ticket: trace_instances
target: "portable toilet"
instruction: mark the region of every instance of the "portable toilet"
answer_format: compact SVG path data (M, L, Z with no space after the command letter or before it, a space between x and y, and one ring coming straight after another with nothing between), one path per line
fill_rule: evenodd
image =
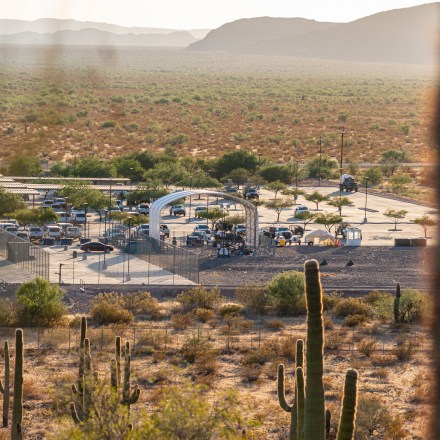
M362 241L362 230L356 227L347 227L345 231L346 231L345 237L342 241L343 245L348 246L360 246Z

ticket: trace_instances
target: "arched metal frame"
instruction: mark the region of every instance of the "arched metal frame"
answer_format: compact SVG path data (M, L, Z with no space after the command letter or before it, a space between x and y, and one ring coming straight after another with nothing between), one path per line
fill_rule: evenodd
M216 191L206 190L184 190L182 191L174 192L158 199L150 206L149 215L149 236L158 240L160 239L160 227L161 211L168 205L172 204L174 201L191 196L205 194L232 201L243 206L245 210L245 214L246 234L245 241L247 245L255 248L258 247L258 231L259 227L257 207L250 202L241 198L236 197L229 194Z

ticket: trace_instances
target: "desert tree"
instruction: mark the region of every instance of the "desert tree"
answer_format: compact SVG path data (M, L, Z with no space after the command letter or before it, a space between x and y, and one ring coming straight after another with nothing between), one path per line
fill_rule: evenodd
M309 211L305 211L297 213L295 217L303 223L304 227L304 233L306 230L306 228L308 224L315 220L317 214Z
M327 231L331 232L331 229L337 224L341 223L343 219L340 215L332 213L319 213L314 220L314 223L322 225L326 228Z
M432 227L438 224L438 221L432 218L427 215L423 215L422 217L417 217L419 218L414 219L414 223L422 227L424 231L424 237L427 238L427 231Z
M343 197L335 197L333 198L329 201L326 203L329 205L337 208L339 212L339 215L342 215L342 208L345 206L353 206L353 202L347 197L345 196Z
M264 204L267 208L276 212L277 216L277 217L276 221L279 222L280 215L282 211L293 206L293 202L290 200L286 198L282 199L278 199L270 200L264 203Z
M305 194L305 198L307 201L315 203L317 211L319 208L319 203L329 200L329 196L323 194L316 190L309 194Z
M266 185L266 189L274 193L275 197L275 201L277 198L277 193L281 191L287 189L287 185L285 183L278 181L273 181L275 182L270 182L270 183Z
M388 209L382 214L388 218L392 219L394 223L394 232L395 230L396 232L397 228L398 221L404 218L408 212L409 211L404 210L400 210Z

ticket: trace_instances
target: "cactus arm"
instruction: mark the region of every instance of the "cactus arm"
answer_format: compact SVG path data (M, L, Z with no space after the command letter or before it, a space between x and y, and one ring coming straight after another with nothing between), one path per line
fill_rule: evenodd
M0 379L0 393L3 394L4 394L5 390L2 382Z
M297 440L304 440L304 412L305 394L304 373L302 367L298 367L296 371L297 391Z
M395 296L394 301L394 322L397 324L400 320L400 304L401 292L400 283L397 283Z
M70 406L69 404L70 409L70 413L75 425L79 425L83 423L80 418L77 411L76 406L74 402L70 402Z
M140 396L140 388L136 385L133 391L130 396L129 401L129 403L130 405L136 403L138 400Z
M23 410L23 360L24 356L23 337L23 329L17 329L15 336L15 360L14 383L14 393L12 417L11 440L22 440L23 438L22 426Z
M356 414L357 402L357 388L358 372L354 369L349 369L346 374L344 389L344 393L341 414L338 432L337 440L353 440L354 436Z
M291 412L292 407L287 404L285 397L285 386L284 382L285 380L284 365L279 363L278 368L278 376L277 374L278 380L278 385L277 389L278 393L278 398L280 405L283 410L287 412Z
M81 395L83 391L82 388L83 383L82 378L84 374L84 350L85 340L87 336L87 322L86 317L82 317L81 319L80 332L80 346L79 350L80 356L79 365L78 380L78 384L77 388Z
M117 336L115 340L115 356L117 371L117 378L118 386L121 382L121 337Z
M304 367L304 342L302 339L298 339L296 342L296 367Z
M117 367L117 363L116 359L111 359L111 365L110 363L111 371L111 387L114 392L117 393L118 389Z
M4 344L5 368L5 376L4 387L0 380L0 385L2 389L1 392L3 395L3 405L2 424L4 428L8 427L9 418L10 396L10 359L9 346L6 340Z
M323 378L323 359L324 337L322 290L320 281L319 264L316 260L309 260L305 262L305 287L307 310L307 332L306 363L307 367L306 374L306 392L304 426L304 437L308 440L325 440L325 408Z

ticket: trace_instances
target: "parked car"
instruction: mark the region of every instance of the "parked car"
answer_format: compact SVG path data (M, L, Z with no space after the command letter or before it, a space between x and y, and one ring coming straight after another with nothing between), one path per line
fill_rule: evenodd
M170 208L170 215L177 216L177 215L181 215L185 216L186 215L186 211L183 205L175 205Z
M136 207L135 211L139 214L148 215L149 213L149 205L145 204L140 204L140 205Z
M57 240L61 238L62 232L61 228L59 226L55 226L49 225L46 230L46 234L49 238L53 238Z
M143 234L148 236L149 234L149 224L140 224L137 229L137 231L139 234Z
M61 213L65 211L65 206L61 204L55 203L50 207L57 213Z
M209 226L204 224L200 224L195 226L194 231L202 231L206 232L211 233Z
M299 206L296 206L294 213L295 218L297 214L304 212L309 212L309 208L307 206L301 205L297 205Z
M29 229L29 238L32 239L39 239L43 238L44 234L44 232L43 228L34 226L31 226Z
M58 221L62 223L70 222L72 220L70 215L65 212L57 212L58 216Z
M25 230L21 230L23 231L18 231L14 234L19 238L20 238L24 240L29 240L29 233Z
M66 204L66 199L64 198L56 198L55 201L55 203L65 206Z
M84 212L75 212L72 216L71 221L76 224L85 224L86 222L86 216Z
M122 201L120 200L116 200L116 204L120 211L122 212L124 210L124 206Z
M13 234L17 234L15 233L18 232L18 227L14 225L10 225L12 226L8 226L4 228L5 231Z
M246 232L246 225L244 224L238 224L233 227L233 232L237 234L245 234Z
M72 226L70 227L69 227L65 230L64 235L65 238L69 238L76 239L81 238L82 234L80 227Z
M114 247L110 245L105 244L101 242L95 241L91 241L80 246L80 249L86 252L91 252L95 251L106 252L106 253L110 252L114 250Z
M50 208L55 203L54 200L53 200L48 199L44 200L41 206L41 207L46 208Z
M200 214L207 211L207 207L203 206L202 208L202 206L198 206L197 208L196 206L194 213L195 211L195 216L196 218L200 218Z
M18 230L18 226L14 223L10 222L3 222L1 223L0 224L0 228L6 230L8 228L12 227L16 227Z

